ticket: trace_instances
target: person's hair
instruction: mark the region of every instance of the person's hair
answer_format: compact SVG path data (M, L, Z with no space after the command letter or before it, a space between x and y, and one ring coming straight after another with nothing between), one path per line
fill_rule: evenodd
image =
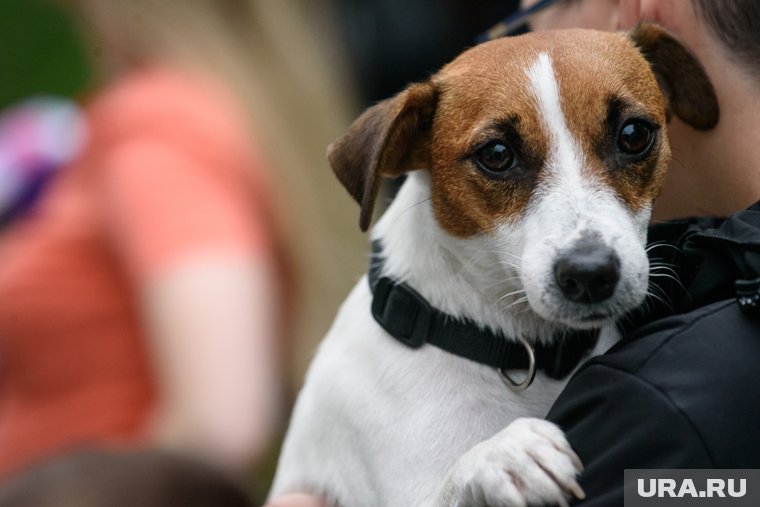
M358 232L353 203L335 181L325 156L326 145L340 135L354 113L353 91L348 86L333 27L332 0L269 1L265 0L67 0L76 6L94 40L95 61L103 51L116 50L123 62L132 65L149 62L188 64L219 78L230 85L249 110L255 135L254 143L261 148L272 170L268 174L276 191L272 201L290 259L298 291L293 305L296 364L292 379L299 379L311 355L311 349L326 331L341 300L364 268L364 242Z
M694 0L695 9L699 17L705 21L712 31L739 63L746 67L756 76L760 76L760 3L756 0Z

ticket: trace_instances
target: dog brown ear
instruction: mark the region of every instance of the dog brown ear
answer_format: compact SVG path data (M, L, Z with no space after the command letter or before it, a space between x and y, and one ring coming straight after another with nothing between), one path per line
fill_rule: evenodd
M429 163L430 128L436 104L437 94L433 83L421 83L412 85L393 98L384 101L368 109L356 120L345 134L329 146L327 155L333 170L340 181L361 206L360 229L366 232L371 222L376 198L380 185L380 176L396 177L410 170L426 167Z
M667 100L669 110L686 123L699 130L708 130L717 124L719 117L719 106L713 87L703 68L694 55L672 36L658 26L648 23L641 23L629 33L629 37L649 62Z

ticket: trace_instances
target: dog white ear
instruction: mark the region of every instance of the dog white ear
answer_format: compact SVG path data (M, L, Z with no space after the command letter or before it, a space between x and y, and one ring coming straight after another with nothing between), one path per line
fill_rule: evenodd
M668 114L674 114L686 123L699 130L709 130L717 124L719 117L719 106L712 84L696 57L671 35L661 28L651 23L641 23L627 35L643 55L648 60L668 103Z
M328 147L327 155L333 171L355 200L361 205L360 227L365 232L371 223L375 202L379 189L381 176L395 177L414 169L429 167L430 151L430 130L437 100L437 93L434 85L430 82L411 85L393 98L381 102L365 111L351 126L347 132Z

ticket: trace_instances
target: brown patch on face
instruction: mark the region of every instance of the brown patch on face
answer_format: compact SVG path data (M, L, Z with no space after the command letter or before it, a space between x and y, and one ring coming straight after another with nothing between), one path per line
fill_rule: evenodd
M665 103L649 65L623 35L588 32L575 32L572 42L558 47L551 57L560 92L561 106L570 131L580 145L584 156L584 171L590 177L611 187L634 213L650 206L659 194L670 157L670 152L666 137ZM654 138L651 150L647 156L640 158L627 156L618 150L618 137L621 128L626 122L639 120L652 127Z
M468 237L480 232L489 233L501 224L519 221L536 190L547 176L544 167L551 143L527 73L542 52L549 55L559 87L561 106L571 134L579 143L586 159L584 169L590 177L611 187L634 213L649 205L659 193L669 158L669 150L665 136L665 104L647 63L624 36L593 31L571 30L531 34L517 38L499 40L470 50L444 69L434 80L440 92L433 128L431 160L432 202L437 219L444 229L455 236ZM641 116L656 126L656 143L649 158L635 163L624 163L611 159L608 148L615 148L619 125L610 126L614 114L621 120ZM501 179L487 177L473 161L473 150L490 139L505 141L513 149L518 160L517 166Z
M434 120L431 147L431 178L433 210L440 225L453 236L468 237L481 232L490 233L500 223L517 221L529 203L543 167L548 149L548 141L541 123L525 71L539 52L522 38L501 40L474 48L443 69L434 80L440 92L438 106ZM502 175L485 175L475 162L477 150L493 141L507 145L516 157L516 166Z
M671 154L667 138L667 133L663 123L657 120L640 106L619 97L609 97L607 103L606 129L597 140L593 159L590 164L589 170L600 176L635 213L650 206L660 193ZM650 151L643 156L632 156L622 153L618 146L619 138L623 126L641 122L651 128L652 137Z
M329 150L330 163L339 179L362 206L361 227L366 230L370 221L380 175L397 175L407 170L428 169L431 175L432 206L439 224L453 236L465 237L493 231L500 224L519 221L537 190L548 176L544 167L552 143L527 73L542 52L549 55L558 84L563 115L585 158L583 169L590 178L613 189L633 212L650 205L659 192L670 154L665 133L665 103L646 60L626 36L595 31L571 30L531 34L484 43L462 54L427 83L413 85L399 95L367 110ZM616 156L615 145L621 122L629 118L642 118L655 127L657 139L650 155L633 160ZM490 142L500 142L512 151L517 163L497 175L485 170L476 162L478 150ZM663 56L655 41L665 39L671 57L674 50L672 40L645 29L637 42L647 46L649 54Z

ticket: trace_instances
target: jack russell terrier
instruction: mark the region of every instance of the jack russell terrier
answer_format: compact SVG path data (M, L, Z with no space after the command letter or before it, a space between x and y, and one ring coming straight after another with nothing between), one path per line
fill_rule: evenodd
M671 155L665 129L669 112L697 129L711 128L718 120L717 100L703 69L677 41L654 25L644 24L627 34L577 30L536 33L484 43L465 52L436 75L367 110L327 152L335 174L361 206L360 227L369 228L381 176L409 174L397 197L372 231L374 254L369 276L361 279L344 304L310 368L291 421L271 496L298 491L319 494L329 505L395 507L567 505L567 498L584 496L575 479L582 465L558 428L542 419L582 358L603 352L617 340L614 321L643 302L648 292L649 266L645 245L651 206L661 187Z

